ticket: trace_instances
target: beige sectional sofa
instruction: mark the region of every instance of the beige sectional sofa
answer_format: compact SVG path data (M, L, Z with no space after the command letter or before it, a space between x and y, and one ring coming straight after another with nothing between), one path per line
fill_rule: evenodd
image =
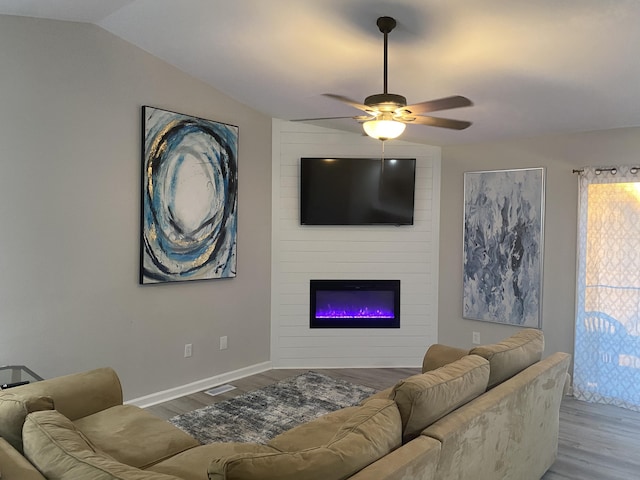
M354 480L449 479L539 479L555 459L557 451L559 409L566 381L570 355L558 352L542 359L544 344L542 332L526 328L503 342L466 351L439 345L431 346L425 356L422 374L411 377L353 407L342 409L287 431L264 445L231 443L201 445L187 434L134 405L123 405L120 383L114 371L108 368L42 381L0 392L0 475L1 480L84 479L111 480L180 479L185 480L230 479L326 480L350 478Z

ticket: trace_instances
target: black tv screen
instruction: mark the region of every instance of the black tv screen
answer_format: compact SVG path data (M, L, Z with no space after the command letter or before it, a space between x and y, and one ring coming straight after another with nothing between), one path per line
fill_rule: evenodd
M397 225L413 225L414 211L415 171L416 159L327 158L301 158L300 171L300 221L302 225L374 225L378 224Z

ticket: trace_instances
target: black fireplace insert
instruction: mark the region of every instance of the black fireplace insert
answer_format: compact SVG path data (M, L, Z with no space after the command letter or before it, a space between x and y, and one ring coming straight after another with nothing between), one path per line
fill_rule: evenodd
M310 328L400 328L400 280L310 280Z

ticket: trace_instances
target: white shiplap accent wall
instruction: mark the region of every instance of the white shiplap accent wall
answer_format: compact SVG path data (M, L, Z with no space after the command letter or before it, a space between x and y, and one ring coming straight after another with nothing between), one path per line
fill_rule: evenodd
M437 307L439 195L441 148L399 141L386 142L385 157L417 158L414 226L301 226L299 222L299 162L301 157L381 157L382 151L381 142L356 134L274 119L273 124L273 143L271 360L275 368L418 366L428 346L437 341ZM401 279L401 329L309 329L309 283L310 279Z

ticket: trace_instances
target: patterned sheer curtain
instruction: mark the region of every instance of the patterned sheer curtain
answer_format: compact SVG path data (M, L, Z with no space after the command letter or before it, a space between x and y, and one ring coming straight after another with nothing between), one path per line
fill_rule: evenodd
M640 167L620 167L612 168L586 168L579 174L578 260L574 376L574 395L579 399L591 402L605 403L640 411Z

